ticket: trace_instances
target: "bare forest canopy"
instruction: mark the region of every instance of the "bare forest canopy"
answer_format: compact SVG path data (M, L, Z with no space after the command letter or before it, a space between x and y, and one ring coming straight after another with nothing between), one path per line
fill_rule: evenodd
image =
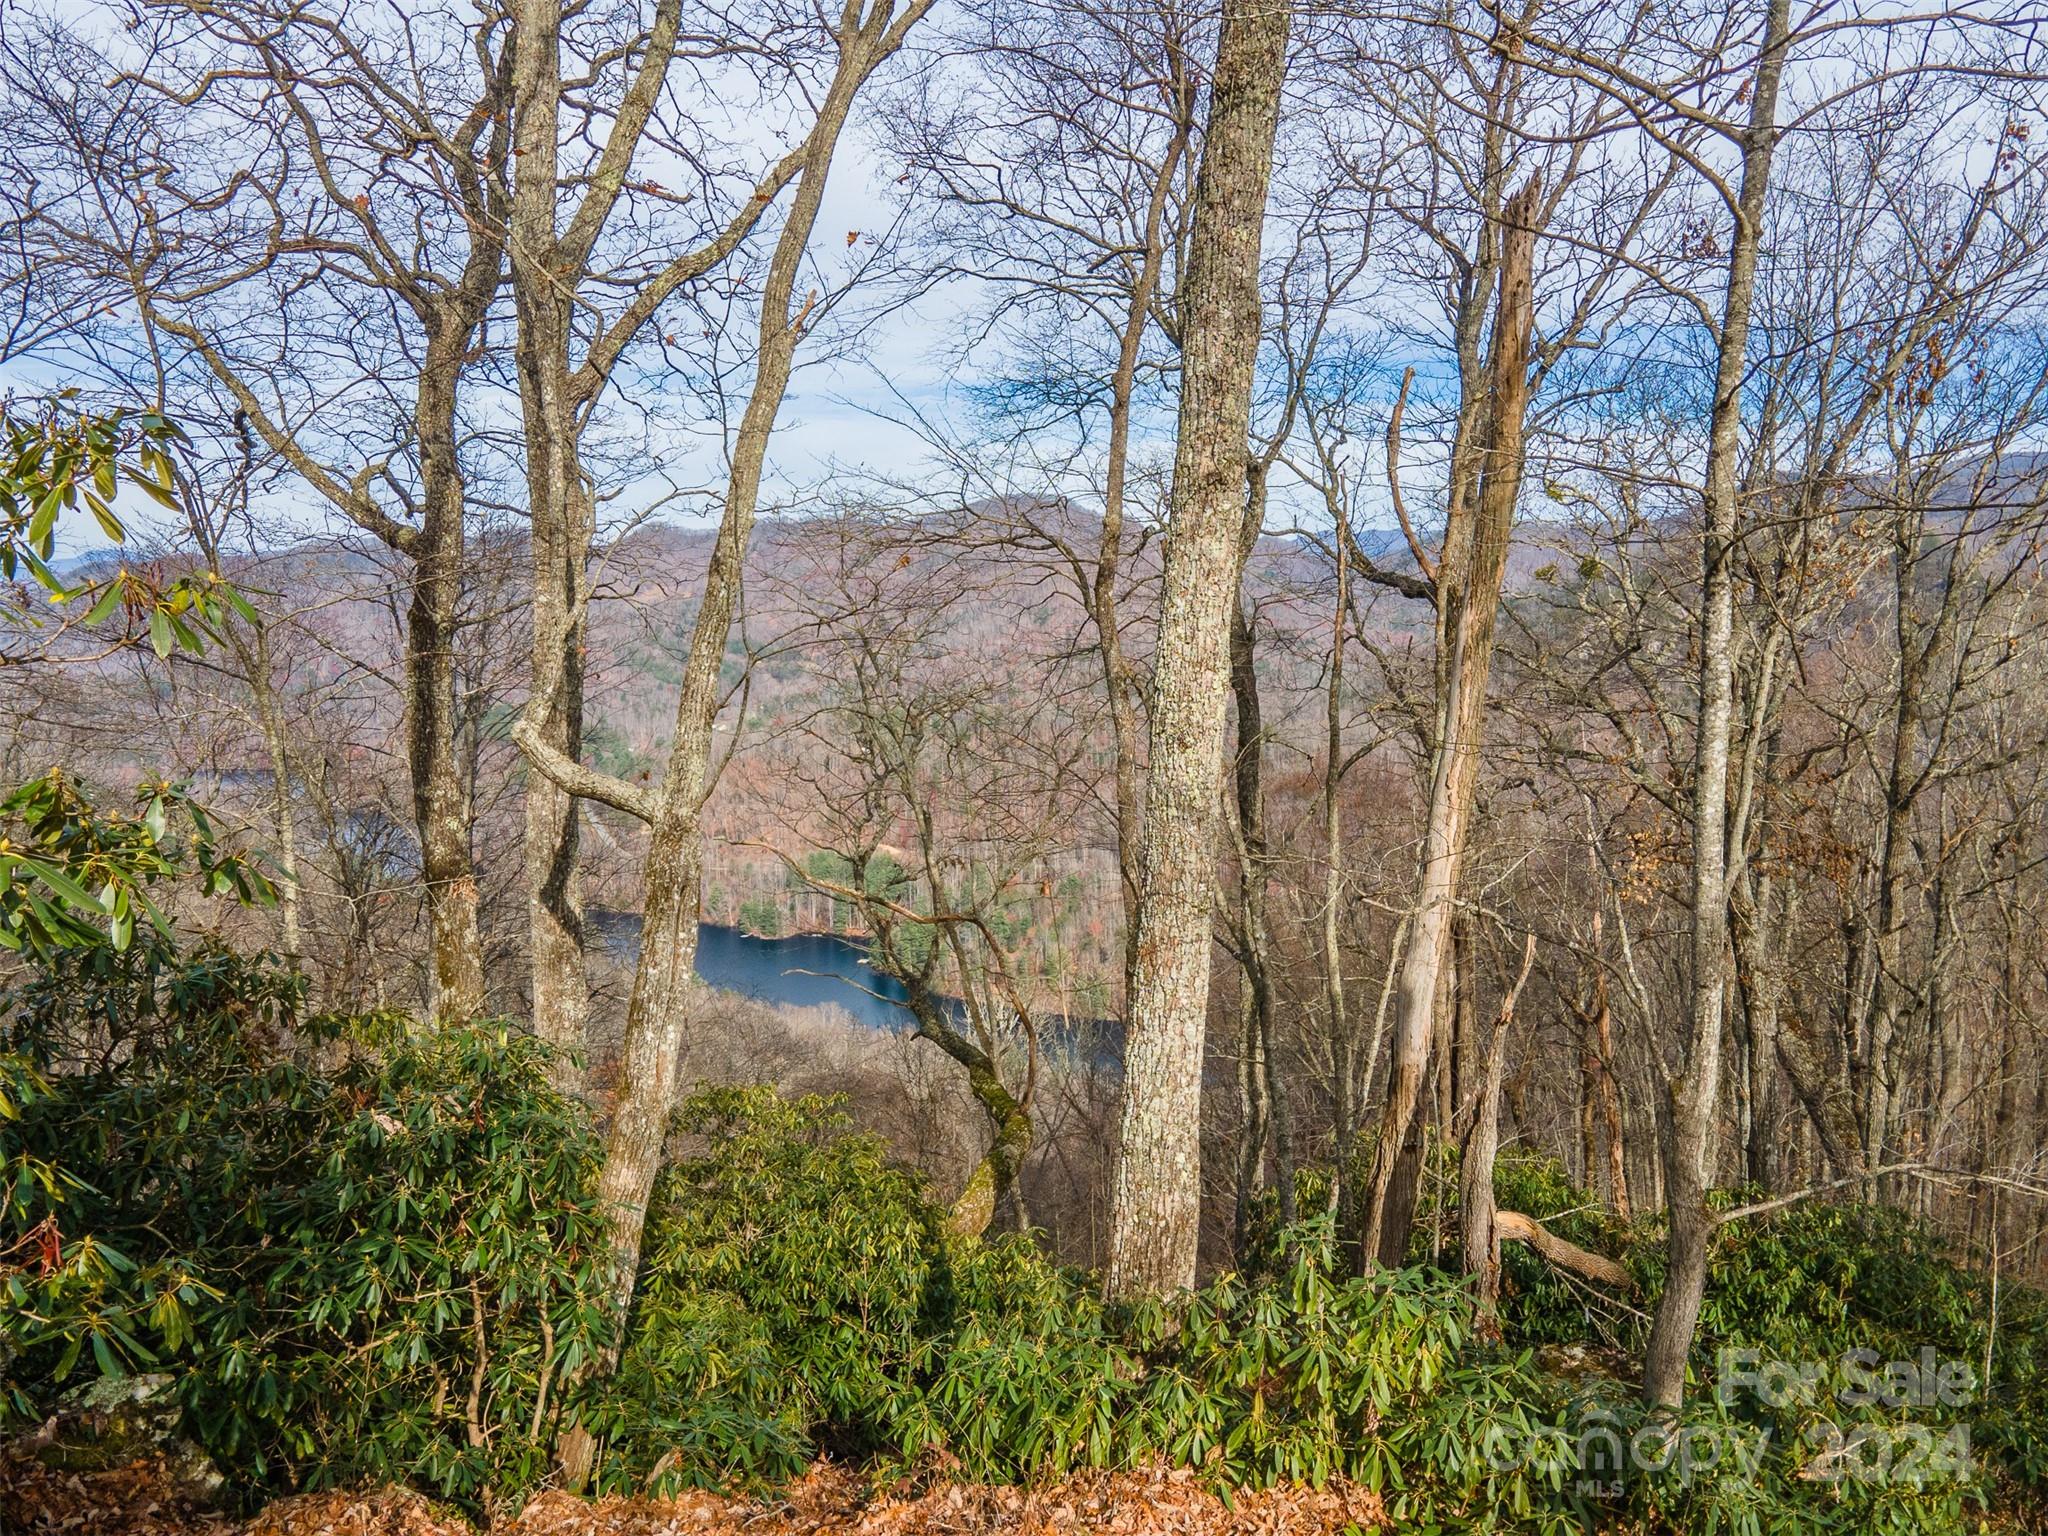
M1497 1478L1425 1421L1444 1369L1537 1436L1588 1370L1643 1424L1726 1411L1729 1350L1935 1349L1968 1357L1995 1449L1981 1466L1861 1486L1826 1518L1901 1533L2039 1508L2048 1464L2048 452L2048 41L2036 6L1448 5L852 0L836 10L649 0L410 6L359 0L0 0L0 558L8 1015L0 1041L0 1272L30 1324L0 1334L5 1414L36 1415L78 1363L176 1375L180 1423L245 1496L368 1478L427 1486L484 1512L535 1487L756 1486L823 1450L995 1480L1163 1459L1230 1482L1353 1480L1404 1519L1804 1529L1827 1479L1785 1446L1767 1484ZM502 1179L523 1227L485 1242L452 1195L448 1281L397 1334L350 1336L326 1303L258 1329L231 1297L285 1294L356 1239L333 1222ZM700 984L699 925L812 944L895 1011L772 1007ZM1102 1398L1024 1408L999 1434L962 1352L1025 1328ZM173 1237L139 1216L169 1166L240 1183L260 1141L263 1195ZM1247 1364L1204 1353L1280 1297L1299 1339ZM475 1145L424 1138L438 1103L474 1100ZM137 1163L130 1183L96 1186L84 1127ZM1340 1316L1348 1406L1308 1339ZM204 1142L218 1103L282 1140ZM412 1135L419 1160L395 1186L367 1153ZM678 1383L742 1383L685 1422ZM1297 1419L1267 1424L1268 1374Z

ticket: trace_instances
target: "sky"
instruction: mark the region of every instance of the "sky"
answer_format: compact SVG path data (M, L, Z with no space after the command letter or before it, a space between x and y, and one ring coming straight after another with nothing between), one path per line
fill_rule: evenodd
M945 357L975 296L959 284L923 294L865 328L856 351L802 349L776 426L763 506L807 495L816 487L874 476L903 477L928 453L916 433L895 421L910 401L919 413L943 418L955 396ZM844 279L892 218L889 180L857 112L840 142L811 248L814 269L798 284L799 299L814 282L829 291ZM650 444L662 471L620 489L614 505L625 508L661 501L672 484L711 494L724 485L723 450L715 424L672 409L662 414L677 425ZM279 544L334 528L333 516L315 492L286 480L273 487L262 510ZM0 390L31 397L84 380L59 355L0 358ZM766 165L787 142L767 129L768 118L741 113L723 127L731 161ZM117 11L97 0L58 0L55 14L77 26L103 29L111 47L120 48ZM59 529L59 556L74 559L110 547L88 517ZM661 516L687 524L716 516L716 503L700 494L665 500ZM169 534L160 511L131 493L119 508L138 533ZM509 427L516 423L516 400L478 404ZM643 153L633 173L658 178L665 174L658 156ZM751 336L752 316L739 315L734 336ZM861 230L863 245L850 251L847 235Z

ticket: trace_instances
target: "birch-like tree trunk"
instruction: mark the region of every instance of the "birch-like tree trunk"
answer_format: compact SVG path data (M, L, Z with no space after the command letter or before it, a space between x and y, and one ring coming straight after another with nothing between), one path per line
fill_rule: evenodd
M1790 34L1790 0L1770 0L1747 128L1742 136L1742 165L1727 272L1705 477L1697 723L1691 810L1693 841L1689 1030L1683 1065L1671 1088L1671 1135L1665 1164L1669 1220L1667 1277L1645 1353L1643 1396L1650 1406L1674 1410L1682 1404L1687 1362L1701 1306L1713 1219L1706 1203L1718 1163L1722 1042L1729 959L1727 826L1734 683L1734 599L1740 512L1738 503L1741 402L1763 216L1777 134L1776 111Z

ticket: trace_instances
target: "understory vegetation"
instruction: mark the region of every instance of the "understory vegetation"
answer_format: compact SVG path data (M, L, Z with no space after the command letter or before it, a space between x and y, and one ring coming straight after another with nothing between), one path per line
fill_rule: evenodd
M275 959L145 936L127 950L53 951L5 1002L0 1348L8 1418L32 1424L93 1376L161 1372L177 1395L181 1426L247 1501L288 1490L396 1480L485 1512L513 1506L548 1475L556 1439L575 1422L598 1437L597 1486L614 1491L775 1486L821 1454L896 1475L1013 1482L1157 1460L1195 1468L1221 1489L1348 1477L1381 1492L1396 1530L1486 1530L1962 1531L2038 1509L2048 1482L2048 1301L1959 1267L1904 1215L1869 1205L1802 1204L1727 1224L1716 1247L1695 1361L1701 1386L1680 1419L1651 1421L1629 1379L1646 1316L1510 1246L1497 1319L1482 1319L1425 1209L1411 1266L1354 1277L1336 1250L1321 1169L1299 1175L1300 1221L1264 1225L1243 1269L1175 1299L1105 1307L1093 1278L1050 1261L1030 1237L961 1238L929 1188L831 1100L745 1086L700 1089L677 1113L651 1212L638 1296L623 1340L607 1338L608 1246L594 1187L600 1147L588 1108L551 1087L548 1048L502 1024L429 1029L402 1015L306 1016L302 981ZM1973 1367L1954 1403L1854 1401L1831 1374L1808 1401L1719 1392L1733 1360L1916 1362L1923 1351ZM1503 1158L1498 1198L1623 1261L1654 1302L1663 1234L1607 1215L1547 1160ZM615 1341L622 1359L608 1380L582 1368Z
M1946 6L1344 0L575 0L0 0L0 928L0 1536L108 1524L52 1490L86 1475L185 1506L396 1483L504 1536L509 1516L588 1527L582 1496L685 1492L707 1528L874 1487L875 1536L1042 1523L1191 1536L1240 1495L1276 1530L1892 1536L2048 1530L2048 292L2048 37L2041 0Z

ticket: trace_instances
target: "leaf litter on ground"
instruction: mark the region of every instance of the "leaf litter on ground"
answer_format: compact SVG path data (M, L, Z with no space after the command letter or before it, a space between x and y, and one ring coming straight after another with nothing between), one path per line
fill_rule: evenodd
M404 1536L845 1536L1057 1536L1085 1532L1124 1536L1335 1536L1348 1531L1372 1532L1386 1517L1377 1494L1348 1482L1239 1491L1227 1501L1186 1470L1154 1467L1122 1472L1081 1472L1060 1483L1034 1487L907 1481L881 1487L843 1468L822 1462L774 1496L734 1497L696 1491L665 1499L608 1497L590 1502L557 1490L542 1491L511 1517L482 1526L402 1488L300 1495L278 1500L247 1520L234 1519L182 1499L162 1467L143 1462L96 1474L61 1473L26 1460L0 1461L0 1529L12 1536Z

